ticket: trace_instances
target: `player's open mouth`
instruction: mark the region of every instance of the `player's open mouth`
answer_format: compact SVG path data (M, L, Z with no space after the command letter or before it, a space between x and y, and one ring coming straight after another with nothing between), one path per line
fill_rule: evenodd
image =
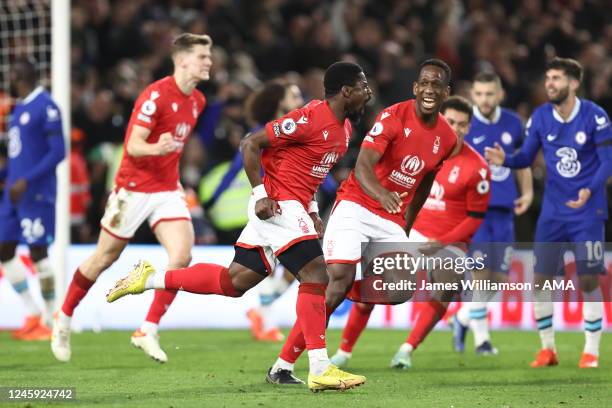
M423 100L422 104L424 108L429 109L433 109L435 105L435 100L434 98L430 98L424 97Z

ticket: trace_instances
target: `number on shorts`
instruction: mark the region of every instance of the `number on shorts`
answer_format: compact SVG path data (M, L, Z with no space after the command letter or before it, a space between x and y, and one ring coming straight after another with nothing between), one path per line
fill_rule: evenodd
M603 259L603 249L601 241L586 241L585 243L587 251L587 261L599 261Z
M37 240L44 235L45 231L41 218L29 219L30 218L25 218L21 220L22 234L28 243L33 242Z

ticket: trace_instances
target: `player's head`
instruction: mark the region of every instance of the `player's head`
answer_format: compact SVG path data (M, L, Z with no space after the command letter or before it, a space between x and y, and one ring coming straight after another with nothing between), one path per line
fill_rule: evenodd
M25 97L29 91L35 87L38 81L38 72L34 61L29 59L21 59L12 64L9 77L10 83L10 92L13 97Z
M450 93L450 89L449 85L451 77L451 69L445 62L439 59L427 59L420 65L418 79L413 85L413 91L416 99L417 111L422 117L428 117L438 113L442 104L446 99Z
M199 35L188 33L184 33L175 38L172 48L172 57L175 69L181 71L189 77L199 81L208 80L212 63L212 56L211 52L212 42L211 38L207 35Z
M474 78L471 89L471 98L481 114L487 118L491 117L501 102L504 96L504 92L502 86L499 76L493 72L489 71L484 71L477 74Z
M582 82L583 69L580 63L573 59L556 57L549 62L546 68L545 86L548 99L554 104L561 104L570 97L574 97Z
M247 99L245 105L246 114L249 120L257 124L264 124L271 120L284 115L293 110L303 105L304 101L301 91L297 85L280 81L270 81L264 85L264 87L257 91L252 93Z
M372 96L372 92L368 85L366 77L361 67L355 63L342 61L334 63L327 68L324 75L324 87L326 99L337 99L343 102L346 117L352 121L357 122L365 112L365 106Z
M440 112L445 118L461 142L462 142L466 134L469 132L471 119L473 112L471 103L467 99L460 96L455 95L448 98L441 106Z

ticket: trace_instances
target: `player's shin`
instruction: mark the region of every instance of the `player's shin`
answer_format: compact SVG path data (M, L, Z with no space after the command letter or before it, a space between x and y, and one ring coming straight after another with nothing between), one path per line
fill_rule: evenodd
M95 282L90 280L81 273L80 269L77 268L67 291L61 310L66 317L72 317L74 310L85 296L94 283Z
M47 316L47 322L51 323L52 316L55 311L55 282L54 271L48 258L45 258L35 263L38 272L42 297L45 301Z
M228 268L220 265L214 264L201 263L185 268L165 271L163 288L174 290L181 290L193 293L204 294L214 294L232 297L239 297L242 293L236 290L233 284ZM161 288L161 279L157 276L153 279L153 283L158 282L156 288Z
M469 304L470 309L469 312L470 327L473 331L474 335L474 342L476 348L486 341L490 341L490 337L488 325L487 312L487 305L485 302L473 301Z
M422 304L421 312L420 312L416 321L414 327L406 341L406 343L412 347L412 350L416 349L424 340L426 337L435 326L438 321L443 317L446 312L447 306L436 300L431 300Z
M352 353L353 348L361 334L366 327L374 306L358 303L354 303L352 306L347 323L343 332L339 349L346 353Z
M556 350L555 343L553 323L553 312L552 293L548 290L536 290L534 293L534 316L536 320L538 330L542 345L542 349L548 349L554 351Z
M590 292L582 292L583 298L583 313L585 336L585 340L584 353L592 355L597 357L599 354L599 347L601 339L603 312L604 310L601 295L601 290L598 288Z
M40 316L41 312L39 308L34 301L29 291L29 287L26 275L25 267L22 263L18 256L16 256L2 264L5 272L5 276L19 295L26 309L28 316Z
M327 353L325 337L326 324L325 291L326 285L319 283L312 283L304 282L299 285L297 303L296 308L297 320L300 324L305 340L306 348L308 352L310 367L310 373L314 375L320 375L329 367L330 363Z

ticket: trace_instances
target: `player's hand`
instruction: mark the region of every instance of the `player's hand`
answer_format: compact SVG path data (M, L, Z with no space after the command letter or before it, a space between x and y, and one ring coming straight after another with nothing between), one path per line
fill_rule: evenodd
M430 240L430 241L424 244L423 244L419 247L419 251L425 255L428 256L435 254L438 251L443 248L443 244L440 242L436 240Z
M486 160L490 163L498 166L502 166L504 162L506 154L502 147L496 142L493 147L485 147L485 156Z
M255 205L255 212L258 218L265 220L270 218L278 214L282 214L281 210L276 201L268 197L264 197L257 201Z
M10 199L13 203L17 203L25 192L27 188L27 180L23 178L19 179L9 187L9 195Z
M166 131L165 133L161 134L157 143L156 142L157 147L158 155L165 155L172 152L176 150L178 146L171 133Z
M591 196L591 191L587 188L583 188L579 190L579 191L577 200L571 200L566 202L567 206L574 209L578 209L585 205Z
M324 232L324 227L323 222L320 217L318 213L314 212L309 214L314 224L315 229L319 237L319 238L323 238Z
M528 210L532 203L533 199L533 194L524 194L517 198L514 202L514 213L517 215L522 215Z
M401 208L403 203L402 200L409 193L405 192L401 193L389 191L385 191L384 193L379 196L378 200L383 208L390 213L393 214L401 212Z

